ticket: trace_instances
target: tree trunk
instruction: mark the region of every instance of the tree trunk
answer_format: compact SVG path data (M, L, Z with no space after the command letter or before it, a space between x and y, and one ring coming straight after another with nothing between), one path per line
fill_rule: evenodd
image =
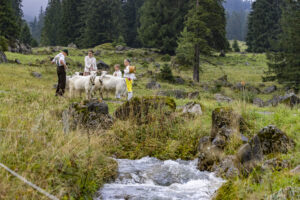
M193 78L193 79L195 82L199 82L200 81L199 76L199 72L200 58L199 60L200 53L199 46L197 43L195 46L194 62Z

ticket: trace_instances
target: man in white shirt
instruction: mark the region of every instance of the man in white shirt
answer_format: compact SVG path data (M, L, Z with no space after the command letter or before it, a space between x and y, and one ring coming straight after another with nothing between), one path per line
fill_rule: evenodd
M133 80L136 79L136 78L134 73L130 73L130 61L129 59L125 59L124 62L125 68L124 73L124 77L126 81L127 88L128 94L128 102L133 96L133 92L132 88Z
M97 67L96 58L92 55L94 54L93 50L89 50L88 54L89 55L85 57L85 63L84 76L88 76L89 75L93 72L96 73L97 71Z
M68 56L68 50L66 49L65 48L62 52L55 56L53 60L52 59L52 64L56 64L57 65L57 69L58 81L56 92L56 96L63 96L65 91L66 83L66 70L68 69L66 63L65 57Z

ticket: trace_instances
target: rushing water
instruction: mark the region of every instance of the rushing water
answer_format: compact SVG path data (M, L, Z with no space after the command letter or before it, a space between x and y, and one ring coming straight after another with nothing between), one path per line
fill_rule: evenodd
M99 196L97 200L103 199L104 200L182 200L206 200L210 199L215 191L221 186L224 181L222 179L218 178L212 173L199 171L196 167L197 163L197 160L191 161L186 161L178 160L174 161L170 160L165 161L161 161L155 158L146 157L139 160L118 159L119 169L119 175L115 182L109 184L105 184L103 188L99 192Z

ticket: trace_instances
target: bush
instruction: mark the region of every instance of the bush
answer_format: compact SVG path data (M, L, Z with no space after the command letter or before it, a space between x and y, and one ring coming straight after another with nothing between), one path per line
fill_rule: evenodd
M174 77L172 73L172 71L169 65L167 64L163 64L165 65L161 68L160 73L159 75L162 80L166 80L172 82L174 81Z
M240 48L238 43L237 40L234 40L232 47L232 48L234 51L235 52L240 52Z
M160 59L164 62L168 62L171 61L171 56L167 54L165 55Z
M8 47L8 41L4 36L0 36L0 51L7 51Z

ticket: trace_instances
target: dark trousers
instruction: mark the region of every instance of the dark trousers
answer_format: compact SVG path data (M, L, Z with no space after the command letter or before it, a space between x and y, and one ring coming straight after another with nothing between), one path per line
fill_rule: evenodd
M58 66L57 68L58 82L56 91L56 95L64 96L63 95L65 91L66 83L66 72L64 68L64 66Z

